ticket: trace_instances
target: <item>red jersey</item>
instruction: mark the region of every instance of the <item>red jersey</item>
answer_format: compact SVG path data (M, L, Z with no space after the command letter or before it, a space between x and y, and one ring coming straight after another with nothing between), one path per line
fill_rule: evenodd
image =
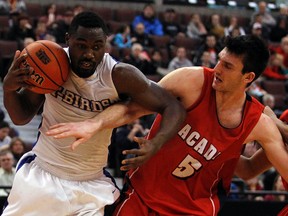
M223 127L218 121L216 108L215 91L212 87L214 76L213 70L204 67L205 79L201 94L196 103L187 110L187 116L185 121L178 133L159 150L148 162L134 170L128 172L131 184L140 197L147 206L161 215L216 215L220 208L220 201L221 197L226 198L229 192L231 180L234 174L234 170L241 153L243 143L258 121L265 107L255 99L247 95L242 122L238 127L231 129ZM162 116L158 115L152 126L148 139L154 137L159 128Z
M284 111L283 112L280 117L280 121L281 120L286 123L288 123L288 109Z

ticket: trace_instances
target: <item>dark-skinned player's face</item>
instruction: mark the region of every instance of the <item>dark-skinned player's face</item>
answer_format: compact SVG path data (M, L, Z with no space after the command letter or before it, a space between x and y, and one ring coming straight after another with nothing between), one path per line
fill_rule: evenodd
M105 53L106 36L101 28L87 28L79 26L76 33L66 35L66 40L69 46L69 53L71 61L71 68L79 77L83 78L87 78L94 74L97 66L101 62L103 57Z

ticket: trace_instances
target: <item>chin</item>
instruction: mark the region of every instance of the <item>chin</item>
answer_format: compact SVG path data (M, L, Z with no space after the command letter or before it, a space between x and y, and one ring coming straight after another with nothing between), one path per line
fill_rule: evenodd
M95 73L95 69L91 69L90 71L90 69L88 70L80 68L79 69L78 67L77 72L74 73L78 74L76 75L82 78L87 78L91 76Z

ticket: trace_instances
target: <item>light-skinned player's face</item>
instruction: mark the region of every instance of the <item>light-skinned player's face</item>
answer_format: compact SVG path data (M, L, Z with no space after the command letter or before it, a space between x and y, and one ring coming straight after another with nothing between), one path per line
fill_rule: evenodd
M225 47L219 54L219 59L215 67L214 66L215 74L214 80L212 85L215 90L224 92L227 91L234 91L240 89L244 89L247 84L247 78L250 74L251 73L243 74L242 71L243 67L242 56L237 56L236 54L230 53Z
M69 53L71 61L71 68L79 77L86 78L90 77L95 71L98 65L102 60L105 53L106 36L101 28L87 28L79 26L75 34L68 35L66 37L69 47Z

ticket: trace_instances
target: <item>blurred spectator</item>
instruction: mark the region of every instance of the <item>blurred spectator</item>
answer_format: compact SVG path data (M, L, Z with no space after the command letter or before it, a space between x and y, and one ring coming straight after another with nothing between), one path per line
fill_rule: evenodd
M224 27L221 21L221 16L218 14L213 14L212 16L211 14L210 21L208 29L209 34L214 34L217 38L217 40L221 40L224 36L225 35L224 31Z
M25 13L26 11L26 5L24 0L0 0L0 15L8 15L14 13Z
M269 35L266 34L265 32L266 32L265 28L261 23L257 22L255 22L252 27L251 32L251 34L260 38L263 40L268 44L269 40Z
M47 20L46 21L46 26L50 26L51 25L56 21L57 15L57 5L54 3L52 3L48 5L46 11Z
M246 181L245 182L246 186L246 190L250 191L251 192L255 192L263 190L264 186L262 181L260 177L261 176L257 176L253 178ZM248 200L263 201L264 199L265 198L261 195L255 195L249 194L247 197Z
M143 23L138 23L135 27L133 34L132 32L132 37L136 38L136 43L138 43L142 45L144 49L145 49L156 46L155 45L154 42L150 36L150 35L145 32L145 27Z
M215 65L211 60L211 56L209 52L208 51L204 51L202 54L199 64L199 66L207 67L210 68L214 68L215 66Z
M285 68L288 68L288 36L286 36L281 39L281 41L280 46L273 47L272 50L273 51L277 53L282 54L284 58L284 64Z
M224 28L224 32L225 36L230 36L235 37L235 36L244 35L246 34L244 28L241 26L239 26L237 17L235 16L231 16L229 20L229 25ZM235 35L235 29L238 32L237 35Z
M177 16L175 9L171 8L169 8L165 10L164 14L164 18L162 22L164 34L167 35L168 35L172 38L176 37L177 36L183 36L184 38L185 34L183 32L181 27L178 21L176 20Z
M280 15L277 19L276 25L273 27L271 29L269 36L270 41L273 42L280 43L281 39L287 35L288 34L287 25L287 17L281 16Z
M4 121L5 117L5 113L0 107L0 122Z
M80 4L76 4L73 8L73 12L74 16L75 16L80 13L84 11L85 9L85 7L84 6Z
M187 52L185 47L178 47L176 51L176 56L169 62L168 69L170 71L183 67L188 67L193 66L193 64L187 57Z
M253 82L251 84L247 89L247 92L252 96L256 98L261 102L262 102L262 99L265 94L267 94L267 93L261 86L261 79L262 81L261 77L259 78Z
M280 175L278 173L275 177L272 188L273 191L280 192L286 192L285 188L284 188L282 180ZM266 195L265 198L266 201L278 201L282 202L286 201L288 197L285 195Z
M114 45L119 48L130 48L132 47L132 43L136 41L137 39L133 37L131 39L130 30L130 26L126 24L123 24L117 31L114 37L113 41L113 45Z
M160 21L156 16L156 13L154 8L152 4L148 4L146 5L145 5L141 14L136 16L132 22L133 30L133 32L135 28L138 23L143 23L145 27L145 32L148 34L162 36L164 35L162 23Z
M263 18L261 14L256 14L254 18L255 18L254 21L250 27L250 33L255 35L258 36L266 41L269 41L269 36L271 29L266 25L268 24L263 23Z
M27 148L26 144L22 139L18 137L13 137L11 141L9 147L10 152L13 154L14 161L14 165L16 168L16 165L19 160L24 154L25 153L27 152Z
M157 69L159 68L163 68L167 67L166 63L163 61L163 56L160 50L154 49L153 49L151 53L151 58L149 74L157 74Z
M211 64L216 65L216 64L218 60L218 55L221 49L222 49L220 44L217 40L216 36L212 34L208 34L205 39L203 44L197 49L193 60L194 65L199 66L202 64L201 59L204 52L207 51L210 53L210 60Z
M56 41L57 43L61 44L65 44L65 36L66 32L68 32L69 27L74 15L72 11L69 10L65 12L62 19L57 20L53 23L50 26L48 30L54 37L55 35Z
M268 64L262 75L264 77L268 79L279 80L287 80L288 78L288 71L286 67L284 65L284 57L282 54L276 53L274 53L270 56Z
M187 26L187 29L186 33L189 38L196 39L203 39L205 35L206 37L207 31L207 30L201 19L201 15L197 13L196 13L192 15L190 20Z
M27 47L28 45L36 41L34 39L30 37L26 37L23 42L23 48Z
M256 18L255 17L259 15L261 15L262 19L262 24L266 25L269 29L274 26L275 26L276 22L275 18L272 15L269 11L268 6L267 8L267 3L264 1L259 1L258 4L257 11L254 12L251 17L251 23L254 23Z
M47 34L48 34L47 27L45 22L39 21L37 24L36 28L35 29L35 39L38 40L44 40Z
M13 183L13 182L16 172L15 168L13 167L14 161L12 153L8 151L4 151L0 152L0 167L1 165L0 172L0 186L4 186L11 187ZM0 195L2 196L6 196L9 194L10 190L11 189L1 189L0 191Z
M132 45L131 52L128 56L125 56L123 60L124 63L128 63L134 66L144 73L145 74L149 69L149 63L151 60L149 56L145 50L144 52L142 45L137 43L135 43Z
M275 107L275 98L272 94L266 93L268 94L264 94L262 100L262 102L264 106L268 106L273 110Z
M145 73L146 76L150 79L156 82L158 82L162 77L158 71L162 69L166 69L167 65L166 64L163 60L163 59L162 55L160 51L156 49L153 49L151 53L151 60L149 63L147 71Z
M25 38L30 37L34 39L34 40L36 39L35 36L34 30L30 21L29 17L26 15L19 15L17 24L12 26L7 34L7 39L10 40L14 40L18 42L20 50L21 49L23 48L23 43Z
M0 124L0 150L3 149L7 149L7 148L9 145L11 141L11 137L9 136L10 128L9 123L5 121L1 121Z
M142 123L141 123L140 119L138 119L128 124L117 128L116 132L113 137L113 140L110 147L110 155L109 159L110 163L110 167L115 168L115 176L117 177L121 177L123 178L126 172L120 171L121 161L126 157L131 157L131 155L124 156L122 153L123 150L138 148L138 144L137 143L133 141L134 136L141 137L145 136L148 132L149 130L143 127Z

